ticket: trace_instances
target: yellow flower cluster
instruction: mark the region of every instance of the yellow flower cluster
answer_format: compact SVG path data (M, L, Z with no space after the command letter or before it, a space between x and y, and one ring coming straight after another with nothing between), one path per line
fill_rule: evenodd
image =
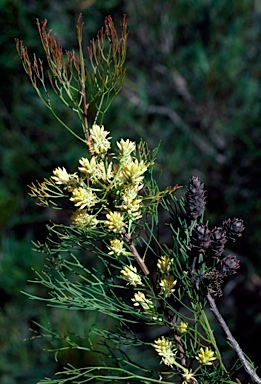
M183 334L187 333L188 327L188 323L181 321L179 326L178 326L177 330L179 334Z
M154 309L154 305L152 301L152 300L146 298L145 294L142 292L138 291L138 292L134 294L134 298L130 299L135 303L132 305L137 306L141 306L145 311L147 310Z
M172 366L175 362L176 354L177 350L173 345L172 341L168 340L163 336L154 341L154 345L153 343L152 345L161 358L161 363L163 363L168 366Z
M122 233L125 231L126 223L124 222L124 218L122 214L116 211L114 212L110 212L107 214L106 215L107 220L105 222L106 227L107 225L108 230L116 233Z
M152 300L147 298L143 292L142 292L139 291L134 294L134 298L130 299L133 301L133 305L137 307L139 307L139 306L144 310L144 314L153 320L161 323L164 321L163 317L157 315L157 312L154 304Z
M157 265L158 268L161 274L161 277L159 282L160 290L160 295L164 295L164 297L168 297L169 296L175 291L175 287L177 283L173 275L170 275L171 269L173 263L173 259L165 255L158 260Z
M131 266L124 266L122 270L119 272L121 273L123 278L127 280L128 280L128 282L127 284L133 285L135 288L137 285L141 285L143 284L141 278L138 274L137 272L137 268L135 266L129 265Z
M182 384L192 384L193 382L197 382L196 378L194 377L195 373L194 374L190 368L190 370L186 369L185 370L183 374L182 373L182 377L184 380L183 379Z
M82 157L79 161L79 173L69 174L65 168L58 167L53 172L52 180L58 185L71 193L70 199L74 204L77 209L72 216L72 220L75 225L88 229L100 225L108 231L116 234L123 235L128 227L129 223L141 218L143 211L143 202L142 191L144 187L144 175L150 165L137 158L136 147L136 143L132 141L122 139L116 143L118 149L115 154L109 153L111 146L109 132L104 129L104 127L94 124L90 130L90 138L89 142L90 158ZM109 250L120 254L119 248L112 245Z
M72 221L78 226L84 228L93 228L97 226L98 221L95 216L96 215L92 215L88 214L85 210L76 210L72 215Z
M67 170L66 170L64 166L63 168L57 167L53 172L54 176L52 176L52 178L58 186L59 185L65 185L65 189L69 190L67 191L72 191L76 185L77 186L79 183L79 179L77 174L76 173L72 174L68 174Z
M170 275L172 276L167 276L160 280L159 284L161 288L160 293L160 294L165 296L166 297L170 296L175 290L175 288L174 288L177 283L177 280L174 280L174 276Z
M205 351L201 346L200 351L196 357L200 364L205 365L212 365L213 361L216 360L215 354L212 350L207 347L206 346Z
M157 265L158 269L164 274L169 273L171 271L171 267L173 263L173 259L165 255L164 255L158 260Z
M119 256L126 256L132 253L126 251L123 241L120 240L116 238L110 240L110 245L108 246L109 252L108 254Z
M91 145L90 149L93 154L100 155L105 155L108 151L110 149L111 145L110 141L111 137L106 138L109 134L109 132L104 130L104 128L102 125L101 127L96 124L94 124L90 130Z

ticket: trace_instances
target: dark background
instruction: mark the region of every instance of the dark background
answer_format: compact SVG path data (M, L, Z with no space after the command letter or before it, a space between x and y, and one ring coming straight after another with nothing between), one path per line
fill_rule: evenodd
M59 366L74 359L68 352L57 365L52 354L42 351L49 346L48 340L37 338L31 342L26 339L37 335L30 331L34 321L44 324L51 322L63 333L76 324L78 329L86 327L86 320L76 314L46 308L44 303L29 300L21 291L42 295L42 289L29 283L35 276L32 267L40 271L44 264L43 256L32 251L31 240L44 240L46 233L45 226L49 219L56 219L52 212L37 207L34 200L28 196L28 183L48 177L55 167L64 166L74 173L81 151L86 150L70 134L66 132L44 107L34 91L24 71L15 49L14 38L22 39L30 51L42 56L42 50L36 26L36 18L48 20L48 25L61 39L63 46L67 49L77 48L75 28L79 13L83 12L85 46L95 36L106 15L111 14L117 26L123 13L127 13L129 25L128 69L124 88L105 117L104 123L116 139L121 137L146 140L152 150L161 142L156 169L161 188L178 183L185 186L192 175L199 176L207 188L207 216L211 226L220 225L224 219L238 217L245 221L246 230L231 250L241 261L241 271L224 287L224 295L218 302L220 309L245 352L260 366L261 362L260 342L261 324L261 278L261 170L261 88L261 5L259 1L191 0L99 0L53 1L31 0L0 0L0 74L1 78L0 97L0 232L1 236L0 271L0 380L2 384L24 383L32 384L41 378L52 375ZM73 128L77 123L69 110L57 103L57 110ZM234 359L226 351L228 364ZM249 382L242 374L242 382Z

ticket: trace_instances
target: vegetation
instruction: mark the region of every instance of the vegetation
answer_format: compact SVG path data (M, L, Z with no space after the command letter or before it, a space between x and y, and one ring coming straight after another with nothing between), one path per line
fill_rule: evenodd
M35 52L43 58L34 28L35 18L48 18L50 26L61 36L62 45L75 49L73 27L81 10L87 25L87 41L94 37L106 14L111 13L116 22L124 12L128 14L130 34L127 61L128 69L123 89L114 101L103 119L100 113L98 122L110 130L114 140L119 142L122 137L138 141L140 136L154 149L161 140L154 169L154 178L162 190L166 185L187 184L191 175L198 175L208 188L208 216L212 227L219 226L229 217L239 217L245 220L246 229L243 238L229 245L242 261L236 277L227 281L220 303L221 311L230 319L238 319L235 325L231 324L233 335L241 334L240 345L257 364L258 348L252 345L260 326L258 296L260 281L256 271L260 270L259 224L260 198L257 181L259 177L259 93L258 80L259 56L258 47L260 14L256 3L248 1L226 4L221 1L210 3L200 2L195 5L185 1L177 2L174 8L171 1L137 2L97 1L91 5L81 1L72 5L65 1L62 6L54 1L45 9L37 1L26 4L18 1L1 1L1 13L6 32L2 37L1 71L3 78L1 92L1 131L3 139L1 146L1 227L2 231L1 286L2 299L1 324L9 331L2 335L3 355L0 362L3 382L35 382L45 375L50 375L69 361L81 363L82 356L65 349L59 356L58 368L51 354L39 352L49 344L38 337L40 330L34 321L49 329L48 322L52 317L52 329L59 328L59 335L90 328L83 316L53 309L47 314L45 306L20 296L20 289L34 296L46 295L43 288L29 284L25 287L25 281L35 279L30 266L39 271L43 270L44 259L31 251L30 239L43 241L46 234L45 225L47 221L68 223L68 214L60 211L33 209L26 185L49 176L53 169L64 166L70 174L76 171L75 162L86 155L86 146L72 143L71 138L43 108L24 76L12 42L14 37L22 37L31 52ZM59 96L50 91L50 99L55 106L57 113L69 127L80 127L71 110L63 107L57 101ZM234 359L225 345L221 345L225 352L226 364L233 367ZM22 339L31 337L28 330L32 326L38 341L22 343ZM95 121L95 103L88 110L89 121ZM101 322L103 318L89 317L90 325ZM166 214L159 211L159 223L166 219ZM56 349L57 339L49 333ZM18 369L8 362L15 360ZM184 194L186 189L180 190L175 195ZM169 246L167 239L163 237L162 242ZM98 265L99 270L104 274L104 267ZM247 380L241 372L240 381ZM226 311L227 300L231 313ZM75 331L70 327L75 323ZM113 322L107 328L115 326Z

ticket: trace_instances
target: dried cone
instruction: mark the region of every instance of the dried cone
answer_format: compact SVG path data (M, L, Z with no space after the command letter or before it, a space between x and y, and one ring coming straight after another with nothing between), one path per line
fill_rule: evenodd
M201 216L204 210L206 203L206 199L205 195L204 184L200 184L200 179L197 177L193 176L189 182L189 185L185 194L185 207L187 214L190 218L194 220Z
M229 255L228 255L221 260L219 266L220 269L224 275L224 276L229 275L231 275L237 273L237 269L239 268L239 260L235 257L237 256Z
M213 256L218 257L223 253L225 246L225 244L228 240L226 236L226 232L220 227L215 227L211 232L210 238L211 240L210 252Z
M204 223L199 223L194 227L192 231L191 242L191 246L195 248L200 252L206 253L205 252L209 247L211 244L211 232Z
M242 236L242 232L245 228L243 224L243 220L242 220L235 218L233 220L229 219L223 222L222 225L223 230L225 231L228 238L234 241L236 240L236 237L238 237Z

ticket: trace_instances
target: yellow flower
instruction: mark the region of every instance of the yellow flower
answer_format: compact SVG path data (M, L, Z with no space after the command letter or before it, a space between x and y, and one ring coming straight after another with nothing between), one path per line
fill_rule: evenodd
M177 330L179 334L183 334L187 332L188 324L188 323L181 321L179 326Z
M124 211L125 211L131 216L136 218L137 219L141 217L142 216L140 211L142 207L142 199L139 198L132 200L127 196L123 195L122 198L122 204L118 206L117 207Z
M163 335L162 337L156 340L155 341L152 345L161 358L161 362L168 366L170 366L174 364L175 363L176 349L173 345L172 341L168 340Z
M109 133L109 132L104 130L104 126L99 126L95 123L90 130L91 144L91 149L95 154L99 155L106 154L109 149L110 149L111 145L110 141L111 137L106 138Z
M82 210L83 211L77 210L72 214L71 218L74 224L85 229L94 228L98 224L98 220L96 219L95 215L91 215L86 212L88 211Z
M191 370L186 369L186 370L182 376L182 378L185 380L181 383L184 384L190 384L194 382L197 382L196 378L193 376L196 375L192 372L192 368Z
M174 280L174 276L167 276L161 280L159 284L161 288L160 294L164 294L166 298L167 297L176 290L174 288L177 282L177 280Z
M162 257L158 260L157 265L158 269L164 274L169 273L171 269L171 265L173 264L173 259L164 255L165 256L160 256Z
M120 163L124 163L130 159L130 154L136 150L136 143L128 139L126 140L121 139L120 142L117 142L117 145L119 149L120 158L119 159Z
M88 174L90 176L96 174L96 166L97 168L96 158L93 156L90 161L86 158L84 158L84 157L79 160L81 167L79 167L77 168L81 171L80 172Z
M79 161L81 167L78 168L81 172L87 174L89 179L94 182L98 180L106 181L110 181L113 176L112 167L112 163L109 163L109 165L105 167L105 166L104 162L97 162L95 157L93 156L90 161L86 158L81 158Z
M124 219L120 212L115 211L117 212L111 212L107 214L106 215L107 221L106 219L105 224L108 228L108 230L117 233L122 233L125 231L126 223L124 223Z
M56 176L52 176L52 177L58 185L59 184L67 184L69 182L70 178L70 174L68 174L66 169L65 168L64 166L63 168L57 167L53 172L53 174Z
M92 207L98 202L98 198L94 192L92 192L91 188L86 188L81 187L73 189L72 193L72 197L69 199L74 202L75 206L80 207L78 208L82 209L86 207L88 209Z
M121 172L120 178L124 183L126 182L139 184L142 183L142 182L144 178L143 174L147 171L147 167L143 161L139 162L136 158L134 161L131 161L127 163L122 167Z
M137 285L141 285L143 284L141 278L137 273L137 269L135 266L131 266L131 265L129 266L124 266L124 268L119 272L121 273L123 278L128 280L128 282L127 284L133 285L135 288Z
M145 310L153 309L154 307L152 300L146 298L144 293L139 291L138 292L134 294L134 298L130 299L135 303L132 305L136 306L140 306Z
M110 251L108 254L115 254L116 256L127 255L129 254L124 247L124 242L116 238L111 240L110 241L110 246L107 247L111 250Z
M213 351L207 347L206 347L204 351L202 347L201 346L200 351L196 357L196 359L201 363L199 364L206 365L212 365L212 362L217 359L216 358L214 355L215 355Z
M76 173L72 174L68 174L67 170L66 170L64 166L63 168L57 167L53 172L53 174L56 176L51 176L51 177L55 182L56 184L60 185L64 184L66 185L66 189L71 190L75 187L76 184L79 183L79 179Z

